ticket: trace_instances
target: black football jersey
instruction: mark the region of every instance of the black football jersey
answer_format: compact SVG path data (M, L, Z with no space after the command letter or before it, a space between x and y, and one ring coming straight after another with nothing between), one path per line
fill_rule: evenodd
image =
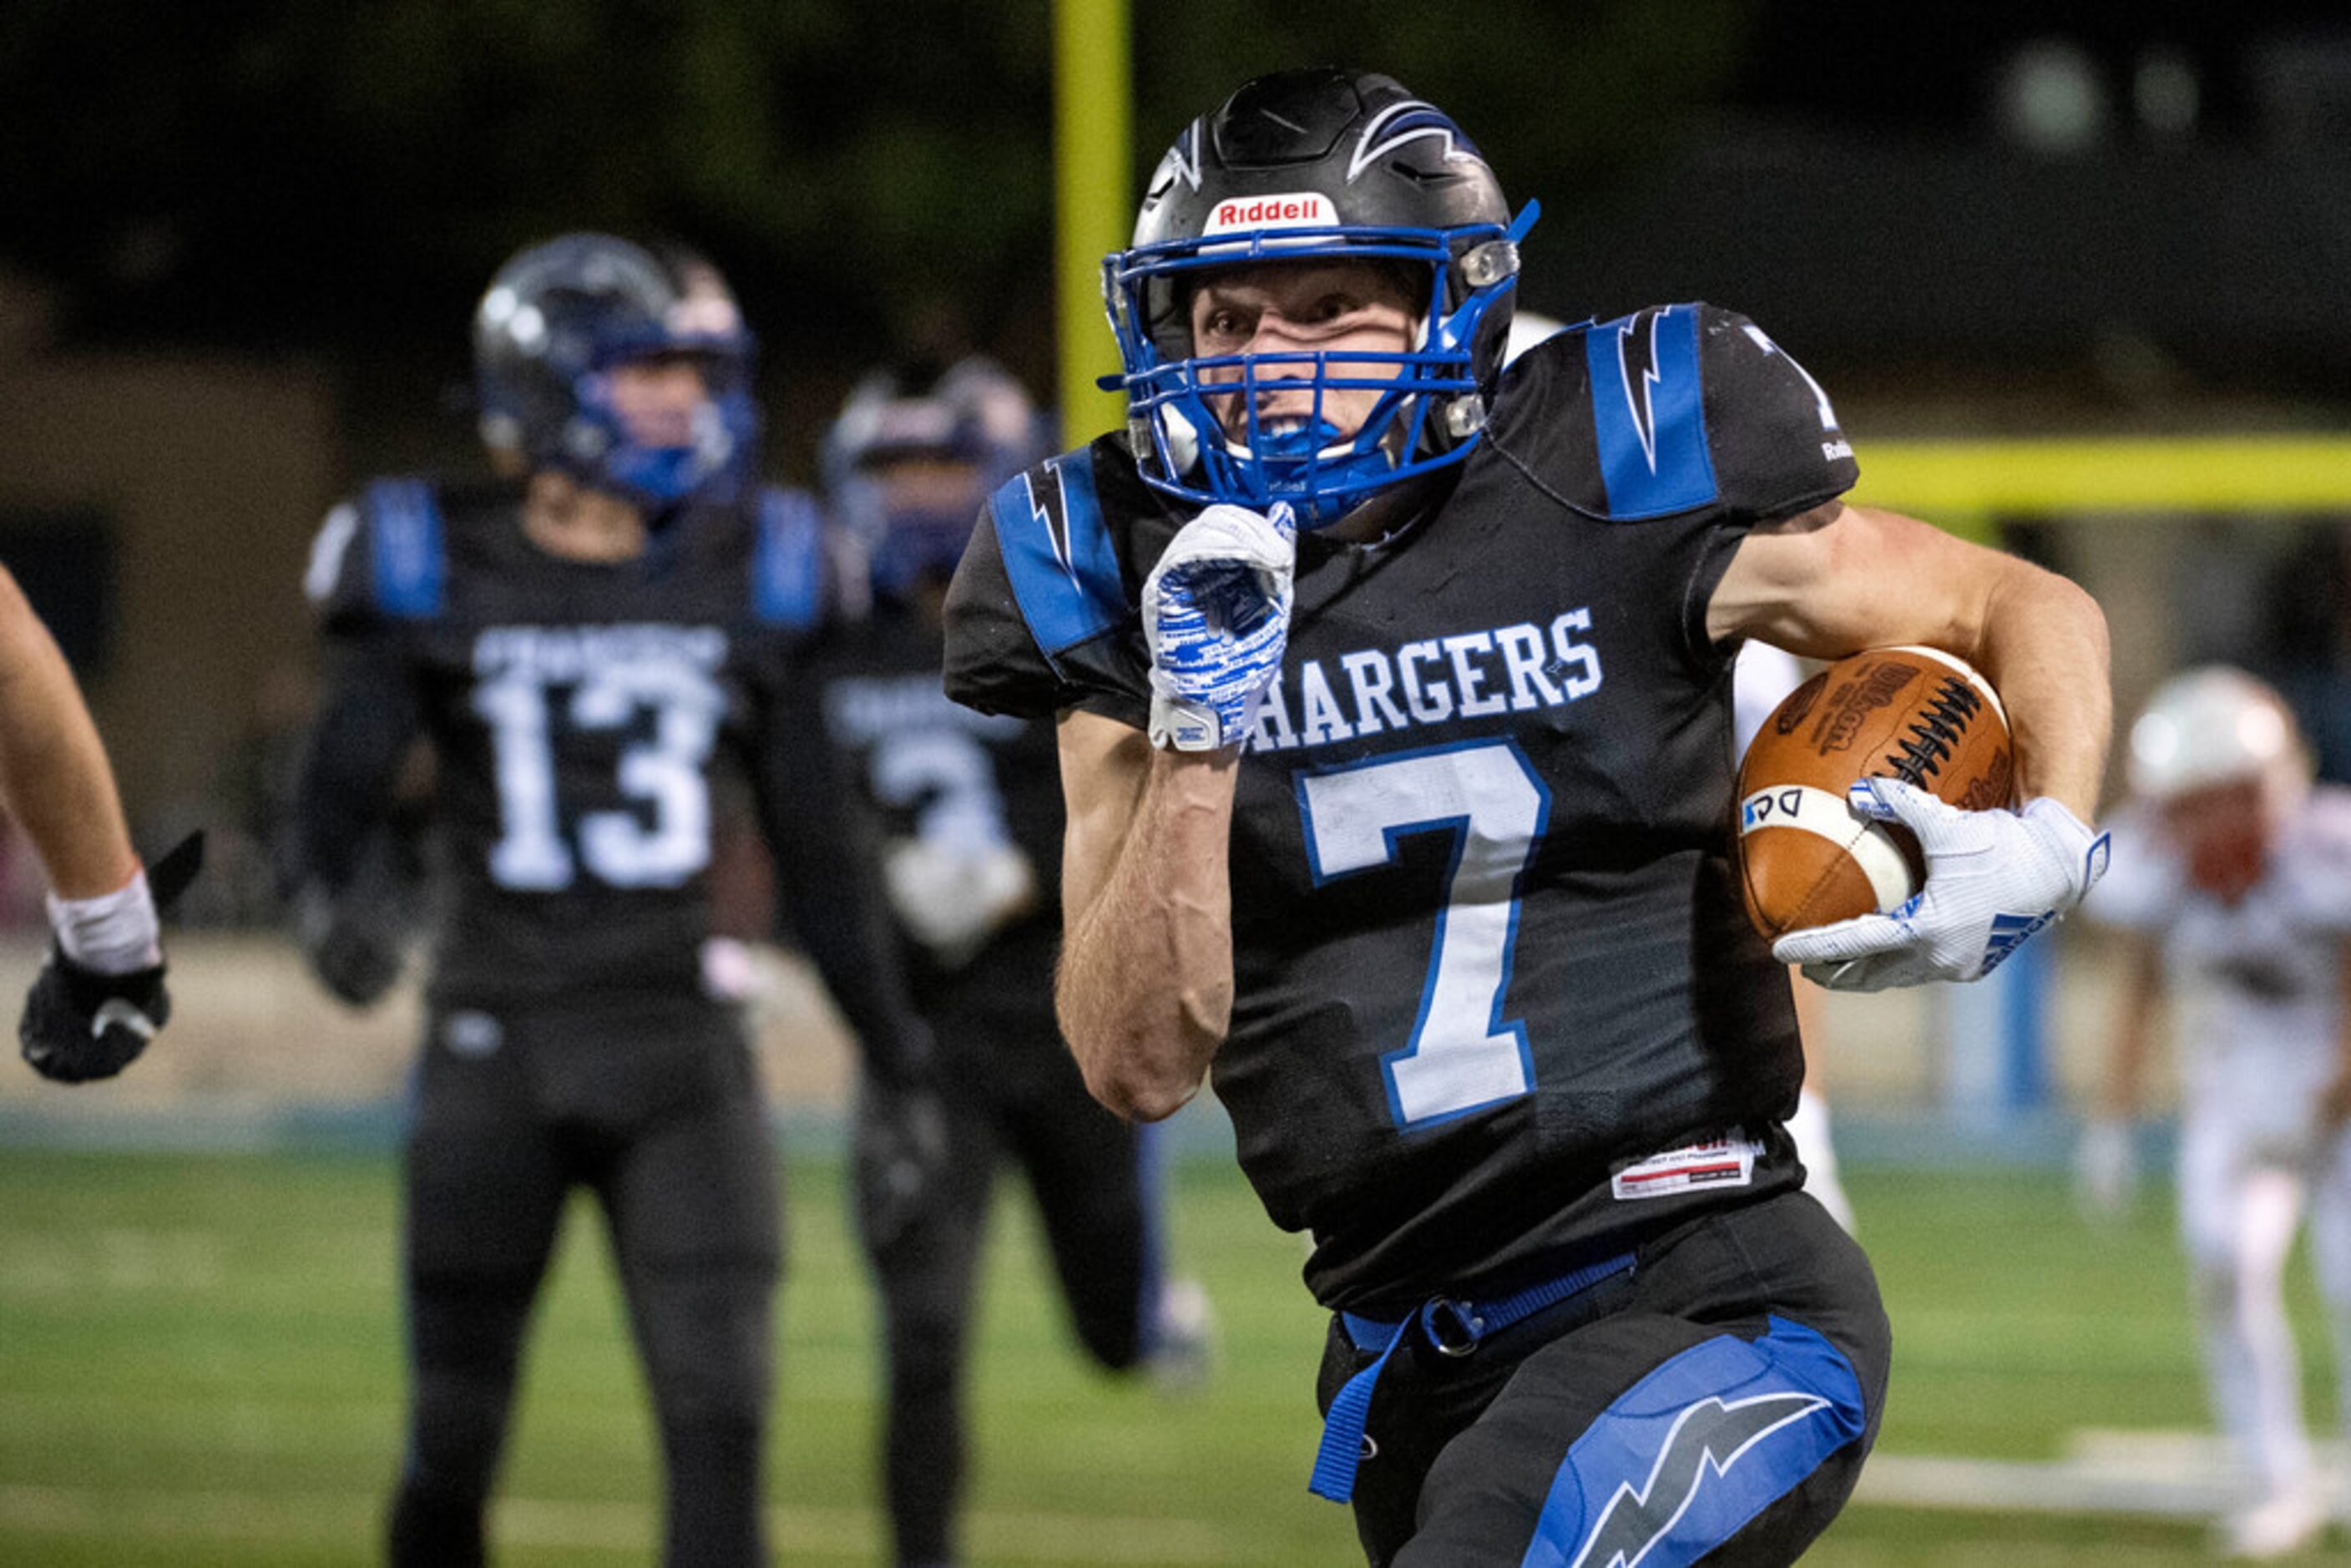
M340 885L412 737L429 736L434 755L433 815L443 882L431 997L438 1006L492 1007L559 996L699 990L716 786L723 769L742 768L761 804L782 880L819 912L801 933L858 1032L894 1030L886 989L895 968L859 945L865 880L857 841L810 810L839 797L812 695L795 669L833 599L822 518L806 496L767 490L754 507L690 510L661 530L643 559L608 564L574 561L543 552L523 535L519 494L511 488L459 490L413 479L380 480L329 516L306 582L336 662L298 810L299 873L331 889Z
M1803 371L1743 317L1685 303L1562 332L1508 371L1488 431L1431 509L1376 546L1301 535L1286 662L1241 761L1231 852L1237 1002L1212 1079L1236 1125L1239 1158L1274 1219L1315 1238L1307 1281L1327 1305L1398 1310L1436 1291L1486 1289L1714 1203L1741 1201L1797 1179L1780 1120L1792 1110L1802 1068L1785 974L1745 918L1730 865L1729 656L1704 631L1708 597L1748 528L1834 498L1857 475L1828 401ZM1035 468L993 499L950 595L949 693L988 712L1031 713L1078 706L1142 727L1148 717L1147 655L1134 606L1142 581L1186 513L1142 484L1120 441L1109 438Z
M918 1006L971 1008L1029 1019L1044 1045L1061 1050L1051 1019L1051 969L1060 933L1059 888L1063 819L1056 741L1050 718L984 714L949 701L941 685L944 632L912 606L885 598L864 618L829 641L812 663L829 737L845 758L886 843L923 841L949 852L1012 848L1026 857L1036 880L1036 901L1027 913L999 929L978 949L949 964L910 937L904 944L909 978Z

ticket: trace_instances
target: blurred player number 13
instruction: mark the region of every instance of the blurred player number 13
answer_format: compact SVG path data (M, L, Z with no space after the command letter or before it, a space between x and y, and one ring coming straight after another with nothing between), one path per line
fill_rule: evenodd
M665 629L671 635L604 659L583 648L576 659L547 659L520 628L487 632L476 646L474 708L491 727L503 831L489 857L491 876L502 886L519 891L556 891L571 885L581 864L599 881L615 887L673 887L702 872L710 858L711 814L705 764L715 743L725 698L711 673L723 656L726 640L716 631ZM576 828L577 856L562 835L558 806L558 778L551 727L560 720L580 730L618 732L651 715L646 737L622 748L616 779L622 797L644 808L582 811ZM553 688L569 684L569 702L553 700Z

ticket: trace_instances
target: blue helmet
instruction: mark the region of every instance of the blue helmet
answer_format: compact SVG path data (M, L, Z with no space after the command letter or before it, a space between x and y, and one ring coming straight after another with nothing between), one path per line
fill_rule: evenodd
M857 384L828 432L821 451L822 473L831 509L865 550L876 592L900 598L925 579L945 581L959 559L981 507L997 486L1046 453L1047 438L1040 415L1021 385L990 360L975 356L961 361L941 374L914 370L876 371Z
M473 328L481 435L486 444L534 468L554 468L659 514L687 499L726 501L737 495L753 467L758 420L749 385L754 343L726 280L708 262L681 250L653 250L611 235L576 232L526 248L501 267L478 304ZM694 355L706 362L710 396L695 418L690 444L647 446L634 438L613 407L608 372L623 362L677 354Z
M1146 483L1192 503L1290 504L1303 527L1331 524L1382 488L1462 460L1478 441L1503 356L1519 267L1518 243L1537 216L1532 202L1513 221L1497 179L1469 140L1446 114L1385 77L1316 68L1259 77L1182 132L1152 177L1129 248L1105 258L1104 298L1125 371L1103 384L1128 393L1130 441ZM1315 351L1196 357L1189 313L1191 285L1210 268L1290 260L1372 260L1404 273L1420 300L1416 338L1405 353ZM1261 428L1258 398L1273 391L1311 392L1314 414L1297 429ZM1322 415L1326 392L1341 389L1379 393L1362 427L1344 434ZM1226 429L1207 399L1213 382L1243 428Z

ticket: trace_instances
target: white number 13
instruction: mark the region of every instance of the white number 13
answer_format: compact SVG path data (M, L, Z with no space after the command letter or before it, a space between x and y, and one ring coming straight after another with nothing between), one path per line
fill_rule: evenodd
M647 809L646 820L628 810L583 812L576 824L579 859L598 880L615 887L674 887L707 865L711 843L711 810L705 765L713 748L724 698L707 674L683 662L616 663L590 672L572 691L568 708L569 723L580 729L621 729L649 710L653 719L651 737L622 750L617 780L622 795ZM559 827L549 687L533 672L514 669L480 684L473 706L491 727L503 832L489 856L492 877L502 886L523 891L558 891L574 883L576 862Z
M1514 743L1494 741L1393 757L1300 779L1299 795L1310 861L1318 884L1394 862L1403 837L1442 832L1453 838L1452 859L1419 1013L1407 1044L1382 1058L1391 1107L1399 1124L1408 1127L1446 1120L1530 1092L1533 1073L1524 1024L1501 1018L1519 915L1519 882L1548 822L1549 793Z

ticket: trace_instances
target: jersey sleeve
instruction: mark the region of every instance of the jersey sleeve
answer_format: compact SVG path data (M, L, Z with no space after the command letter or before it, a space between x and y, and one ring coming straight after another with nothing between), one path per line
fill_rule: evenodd
M1641 587L1649 600L1677 608L1684 656L1695 672L1716 674L1730 655L1707 634L1706 613L1717 584L1753 525L1803 511L1849 489L1858 473L1826 397L1796 363L1746 318L1700 302L1649 306L1626 316L1568 328L1529 349L1510 369L1489 434L1510 462L1552 499L1593 520L1641 529L1650 540L1656 576Z
M2298 920L2310 929L2351 936L2351 790L2335 784L2315 785L2280 860Z
M1825 390L1759 326L1736 312L1701 304L1695 308L1704 377L1709 445L1723 511L1731 517L1760 521L1792 516L1843 495L1859 480L1858 465Z
M398 640L381 629L350 628L329 643L327 680L306 747L285 840L279 849L279 879L287 893L308 884L339 894L358 878L373 845L388 830L397 775L423 726L423 709L411 666Z
M2110 865L2082 904L2085 915L2095 923L2124 930L2157 933L2170 923L2183 898L2183 873L2178 857L2159 831L2152 813L2131 805L2116 813L2106 826L2111 838Z
M372 482L359 494L331 509L314 541L303 585L321 630L329 637L379 633L439 615L444 602L448 568L444 516L434 488L426 480L390 477Z
M802 491L767 486L759 494L753 536L751 585L753 618L765 632L787 640L810 637L863 614L868 603L856 554L840 530L828 522L813 497Z
M1105 508L1096 476L1097 447L1056 459L1011 480L983 507L946 600L945 689L953 700L983 712L1036 718L1079 707L1143 728L1149 715L1148 659L1111 512Z
M409 632L443 611L448 570L442 507L434 486L420 478L378 479L329 511L312 547L303 583L327 651L325 685L307 743L285 840L278 849L278 880L289 890L308 883L336 894L353 883L389 823L397 773L424 724Z

